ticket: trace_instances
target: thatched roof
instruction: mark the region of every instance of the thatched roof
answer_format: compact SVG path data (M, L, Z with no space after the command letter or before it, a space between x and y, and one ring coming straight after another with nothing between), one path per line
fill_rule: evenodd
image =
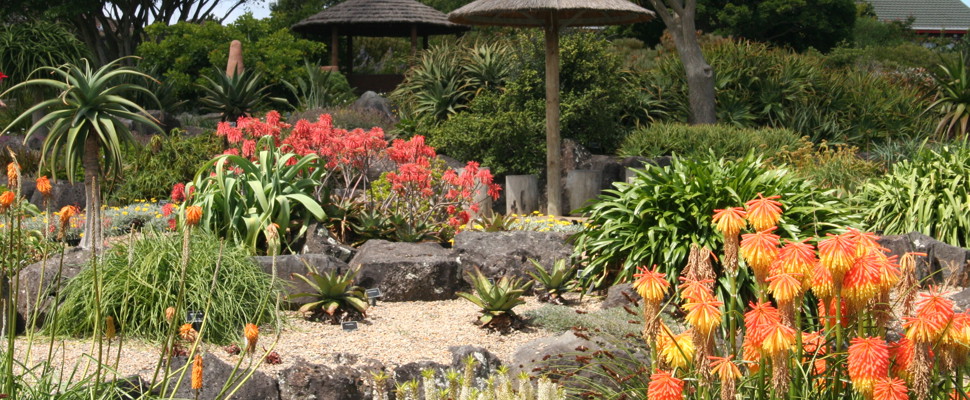
M470 29L449 21L444 13L414 0L349 0L328 8L293 25L292 30L303 33L330 34L332 27L337 26L340 35L383 37L410 37L411 27L416 25L419 36L457 33Z
M622 24L648 21L654 17L653 12L624 0L477 0L448 14L449 20L456 23L471 25L526 26L543 26L547 16L554 12L558 17L561 26L596 26Z

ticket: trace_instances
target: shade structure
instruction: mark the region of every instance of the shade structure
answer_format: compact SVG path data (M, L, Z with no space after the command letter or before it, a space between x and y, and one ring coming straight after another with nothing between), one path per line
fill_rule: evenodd
M431 7L412 0L349 0L328 8L295 24L290 28L296 32L306 34L332 35L332 64L336 66L337 40L338 36L393 37L411 37L412 54L417 51L417 37L426 37L431 35L452 34L468 31L469 27L450 22L445 14ZM348 41L348 46L353 42Z
M649 21L656 16L653 12L625 0L477 0L448 14L448 20L459 24L524 27L541 27L545 30L546 65L547 197L547 213L551 215L562 215L562 192L559 93L559 33L561 28L572 26L596 26L625 24Z

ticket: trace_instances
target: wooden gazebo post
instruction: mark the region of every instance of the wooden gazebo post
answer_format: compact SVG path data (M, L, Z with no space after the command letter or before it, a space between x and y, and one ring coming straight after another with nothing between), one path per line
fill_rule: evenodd
M339 33L338 28L335 24L331 29L331 56L330 65L339 69L338 63L339 61Z

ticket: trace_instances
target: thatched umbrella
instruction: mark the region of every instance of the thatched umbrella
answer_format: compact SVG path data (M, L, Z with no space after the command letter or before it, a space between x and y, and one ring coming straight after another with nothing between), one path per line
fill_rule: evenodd
M379 37L410 37L412 55L416 54L419 35L424 37L426 45L428 35L453 34L468 31L468 27L449 22L445 14L431 7L412 0L349 0L328 8L293 25L291 29L299 33L331 35L331 65L337 65L338 36L344 35L348 37L348 54L352 53L352 36Z
M546 92L547 162L547 181L548 215L561 215L561 158L559 94L559 28L570 26L595 26L625 24L648 21L654 17L653 12L624 0L478 0L450 13L447 19L458 24L530 27L542 27L545 31L546 59Z

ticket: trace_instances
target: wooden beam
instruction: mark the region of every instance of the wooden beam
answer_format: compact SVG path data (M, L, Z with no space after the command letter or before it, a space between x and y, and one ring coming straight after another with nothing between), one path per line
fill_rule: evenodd
M338 54L339 46L339 34L337 26L333 26L331 30L331 55L330 66L338 66L339 58Z

